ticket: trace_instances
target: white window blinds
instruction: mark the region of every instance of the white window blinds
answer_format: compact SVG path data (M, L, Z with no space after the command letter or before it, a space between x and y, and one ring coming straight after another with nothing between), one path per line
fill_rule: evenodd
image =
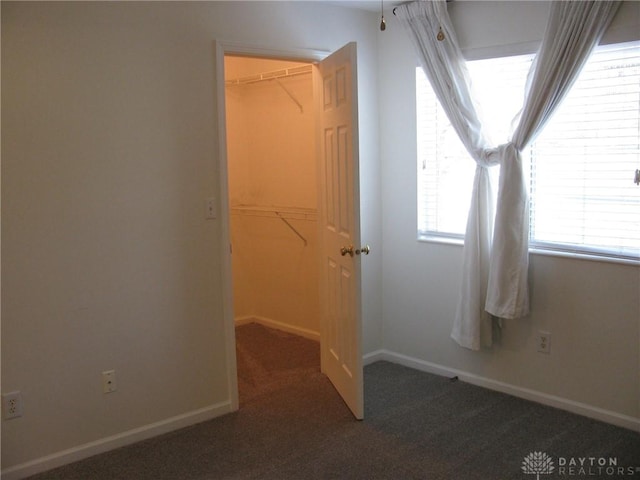
M634 184L634 172L640 165L640 41L597 48L566 99L541 134L522 155L530 164L530 197L531 201L530 244L532 248L558 250L635 259L640 255L640 187ZM466 152L443 112L422 70L418 67L416 76L418 145L418 234L422 237L463 237L475 164ZM496 145L508 140L511 121L522 104L527 73L533 57L528 55L468 62L476 95L484 105L500 105L484 112L483 119Z

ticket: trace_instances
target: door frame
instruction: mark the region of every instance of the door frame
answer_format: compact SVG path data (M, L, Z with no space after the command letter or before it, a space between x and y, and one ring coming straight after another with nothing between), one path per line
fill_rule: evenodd
M219 197L220 245L222 300L228 386L230 407L231 411L236 411L239 407L235 328L233 304L233 294L231 246L229 197L225 86L225 74L224 61L225 55L244 55L254 57L315 63L329 56L332 52L323 50L280 48L267 48L254 45L221 40L214 40L214 63L215 67L214 86L215 109L217 113L218 171Z

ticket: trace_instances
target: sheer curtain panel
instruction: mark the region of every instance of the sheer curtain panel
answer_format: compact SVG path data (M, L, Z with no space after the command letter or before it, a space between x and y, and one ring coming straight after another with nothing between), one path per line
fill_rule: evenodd
M444 0L414 2L397 6L396 12L413 42L424 70L442 106L465 147L477 164L465 237L462 284L451 337L462 346L475 350L492 344L492 318L516 319L529 313L528 272L529 203L520 153L538 134L568 92L590 54L606 30L621 2L617 1L557 1L552 4L544 37L528 76L525 100L518 124L510 142L496 147L487 145L471 91L469 77ZM487 168L500 164L500 175L496 212L493 211L493 192Z

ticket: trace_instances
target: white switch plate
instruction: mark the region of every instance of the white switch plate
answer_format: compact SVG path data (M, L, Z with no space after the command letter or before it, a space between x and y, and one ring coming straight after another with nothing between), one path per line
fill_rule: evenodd
M206 207L205 218L208 219L215 219L216 217L216 208L215 199L214 197L210 197L206 199Z

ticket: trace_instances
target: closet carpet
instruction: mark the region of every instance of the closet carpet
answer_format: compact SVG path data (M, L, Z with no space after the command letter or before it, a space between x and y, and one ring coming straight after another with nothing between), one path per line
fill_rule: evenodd
M365 421L357 422L319 369L319 346L316 342L254 324L237 327L240 411L34 476L32 480L107 479L137 480L184 479L271 479L275 480L334 479L385 479L488 480L640 478L640 434L492 391L386 362L379 362L365 367ZM617 462L615 470L594 468L569 470L571 461L589 463L591 459ZM523 471L524 459L534 453L550 456L551 464L532 463Z

